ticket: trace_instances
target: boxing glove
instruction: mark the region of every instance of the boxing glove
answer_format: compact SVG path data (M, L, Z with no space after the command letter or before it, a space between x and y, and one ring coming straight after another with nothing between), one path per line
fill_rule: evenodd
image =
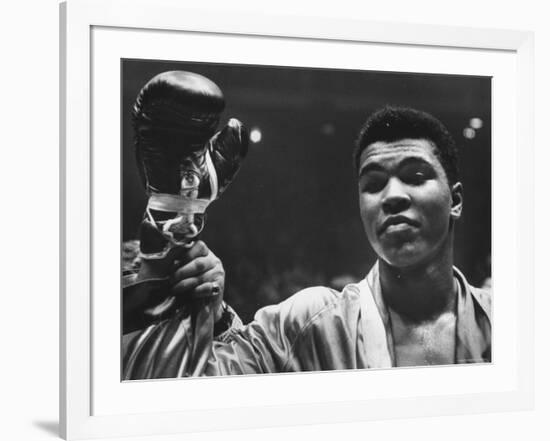
M153 77L139 92L133 111L133 125L135 136L135 147L138 169L148 197L148 202L140 232L140 242L141 258L162 260L173 246L188 246L204 227L204 216L207 206L225 190L236 174L248 148L248 131L237 119L231 119L221 131L214 133L225 105L223 94L216 84L201 75L182 71L168 71Z
M203 227L206 207L226 189L236 174L247 152L249 135L245 127L237 119L231 119L223 129L216 133L216 129L225 104L222 92L212 81L200 75L182 71L170 71L154 76L139 92L133 108L133 124L135 140L135 153L139 172L148 199L139 234L139 242L141 267L138 273L126 275L123 279L123 329L125 333L143 327L172 313L177 302L170 294L170 278L173 260L178 254L178 247L191 246Z

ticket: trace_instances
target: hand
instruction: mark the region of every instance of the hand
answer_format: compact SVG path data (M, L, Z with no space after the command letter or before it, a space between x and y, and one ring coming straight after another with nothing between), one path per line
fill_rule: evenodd
M192 298L207 298L214 297L215 317L216 322L221 317L222 311L221 305L223 298L225 279L225 272L221 260L201 241L196 241L193 246L181 254L180 259L175 261L177 266L180 262L184 263L174 271L172 279L173 284L171 294L181 301Z

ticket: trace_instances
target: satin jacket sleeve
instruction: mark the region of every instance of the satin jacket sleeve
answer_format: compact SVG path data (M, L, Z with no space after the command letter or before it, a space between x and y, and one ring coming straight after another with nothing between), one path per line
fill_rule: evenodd
M206 299L187 304L170 317L123 336L122 344L123 354L122 378L126 380L152 378L172 378L186 376L220 375L375 368L395 367L395 360L391 328L379 285L378 269L376 264L364 280L348 285L340 292L324 287L313 287L301 291L279 304L265 307L259 310L250 324L245 326L234 320L225 332L217 332L210 303ZM489 292L471 287L461 273L455 268L455 276L460 286L457 304L456 363L483 363L491 361L491 305Z
M361 351L357 351L357 340L363 338L359 329L361 310L358 289L349 288L339 292L323 287L313 287L301 291L279 304L262 308L256 313L254 321L245 326L233 326L218 337L214 337L213 315L208 304L196 304L180 310L171 318L150 326L144 330L123 336L123 379L156 378L170 378L182 376L244 374L354 368L366 367Z

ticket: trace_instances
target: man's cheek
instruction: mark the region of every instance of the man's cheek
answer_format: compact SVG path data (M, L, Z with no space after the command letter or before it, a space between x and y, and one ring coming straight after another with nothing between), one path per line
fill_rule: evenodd
M429 214L428 212L426 221L428 228L428 233L429 237L435 239L448 234L449 228L450 214L450 210L448 210L444 207L440 206L433 206Z
M376 235L375 230L374 223L368 215L368 214L361 212L363 228L370 243L376 242Z

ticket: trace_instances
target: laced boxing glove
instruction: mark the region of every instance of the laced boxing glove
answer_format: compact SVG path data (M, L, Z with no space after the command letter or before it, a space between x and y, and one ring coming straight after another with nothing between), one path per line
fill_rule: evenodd
M196 237L204 225L204 213L209 203L217 198L231 182L247 152L248 134L243 125L236 119L231 119L223 130L214 135L224 103L222 92L212 81L200 75L181 71L172 71L157 75L146 84L138 95L134 108L133 121L135 135L136 157L140 174L149 198L140 235L142 257L150 259L164 258L172 245L187 245Z
M236 119L231 119L223 129L215 133L225 103L221 90L210 80L200 75L182 71L168 71L153 77L139 92L133 111L133 122L136 158L139 171L148 199L143 221L140 227L140 256L142 260L162 262L174 247L189 246L203 229L206 207L225 190L235 176L248 149L248 130ZM125 315L125 328L136 322L143 323L145 314L149 319L161 317L173 303L173 298L159 302L167 290L166 282L168 275L161 272L126 286L124 293Z

